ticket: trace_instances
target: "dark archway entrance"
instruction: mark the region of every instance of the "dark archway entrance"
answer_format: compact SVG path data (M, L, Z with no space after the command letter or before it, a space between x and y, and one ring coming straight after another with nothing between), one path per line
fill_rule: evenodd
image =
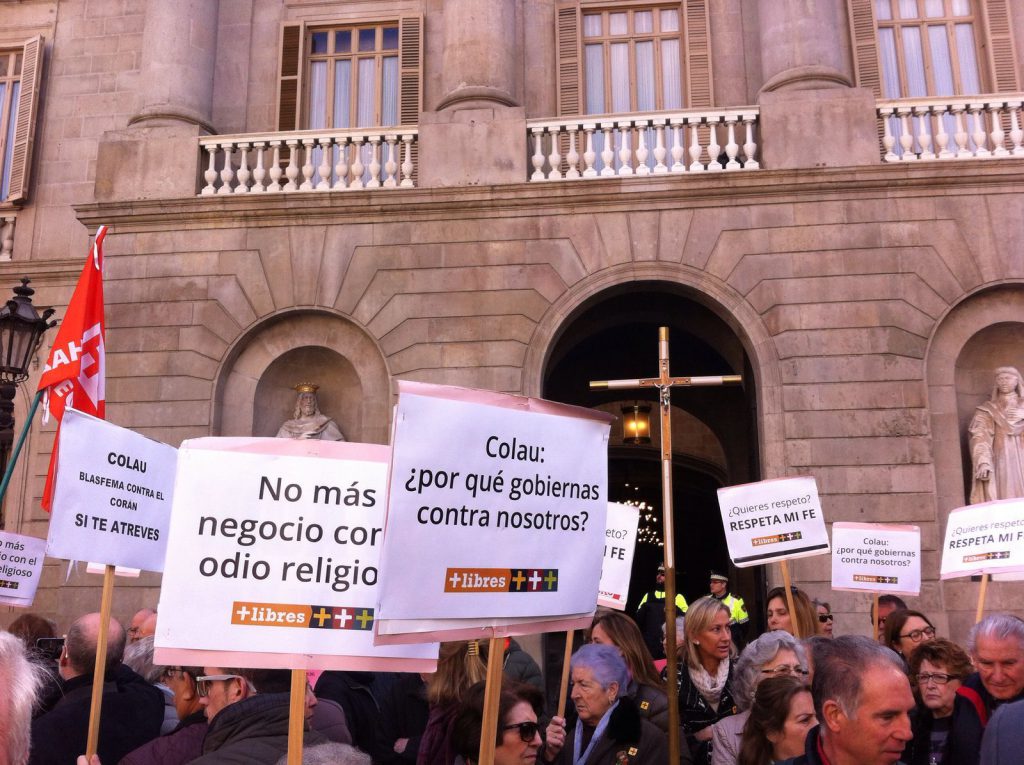
M543 395L548 399L620 413L620 406L639 400L651 403L655 415L657 408L655 391L590 391L588 381L656 376L658 326L670 327L671 374L679 376L743 374L744 386L677 389L672 392L675 538L679 589L690 601L707 593L709 568L730 569L730 589L745 598L753 622L749 634L756 634L762 620L764 584L761 569L731 570L715 492L719 487L759 480L756 399L752 371L741 340L725 320L688 288L665 282L636 282L610 289L594 297L566 321L548 355L544 370ZM661 495L659 432L655 429L651 446L623 445L621 427L613 424L609 455L609 497L612 501L641 500L651 507L660 531ZM627 610L633 614L645 590L651 586L662 552L660 547L643 543L637 549Z

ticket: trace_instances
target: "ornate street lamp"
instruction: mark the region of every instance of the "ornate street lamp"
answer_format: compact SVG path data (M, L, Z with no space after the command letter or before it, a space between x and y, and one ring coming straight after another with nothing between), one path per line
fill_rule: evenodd
M8 461L14 434L14 400L17 385L28 378L30 365L46 330L57 324L49 319L55 312L53 308L48 308L40 315L30 300L35 291L28 286L30 279L23 276L21 286L13 287L14 294L0 310L0 466L3 470L4 478L0 488L1 500L9 480Z
M634 404L621 407L623 418L623 444L642 445L651 443L650 426L650 419L651 405L646 403L634 402Z

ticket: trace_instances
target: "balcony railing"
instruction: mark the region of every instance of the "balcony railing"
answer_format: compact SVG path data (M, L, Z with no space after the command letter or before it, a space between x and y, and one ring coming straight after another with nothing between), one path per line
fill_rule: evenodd
M414 147L418 134L417 127L402 127L332 131L304 131L288 133L207 136L199 138L199 147L208 155L202 159L206 167L201 195L256 193L327 192L371 188L414 187Z
M888 162L931 160L947 160L1023 156L1021 121L1021 110L1024 94L889 100L877 102L877 112L882 125L883 160Z
M586 115L556 120L530 120L527 124L532 171L528 180L538 181L660 174L694 173L758 169L756 134L759 110L754 106L720 111L694 110L640 114Z

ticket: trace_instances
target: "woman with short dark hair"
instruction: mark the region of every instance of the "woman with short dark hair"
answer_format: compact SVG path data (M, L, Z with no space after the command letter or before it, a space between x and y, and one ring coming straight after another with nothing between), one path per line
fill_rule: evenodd
M502 684L498 705L498 722L493 765L530 765L535 762L542 743L537 719L542 711L542 693L533 686L505 679ZM468 765L475 765L479 755L486 683L480 682L470 688L466 693L452 727L452 740L455 751Z

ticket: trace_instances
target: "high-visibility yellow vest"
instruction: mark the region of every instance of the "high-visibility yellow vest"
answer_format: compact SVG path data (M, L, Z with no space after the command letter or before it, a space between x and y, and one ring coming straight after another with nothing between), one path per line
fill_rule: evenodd
M688 606L686 599L681 593L677 593L675 600L676 606L682 613L686 613ZM655 599L660 600L665 599L666 595L664 590L659 591L655 590L654 595ZM649 592L644 594L644 595L638 606L638 609L642 607L646 602L650 593Z
M722 603L730 610L730 623L744 624L750 619L745 609L744 599L735 597L731 594L727 594L725 598L722 599Z

